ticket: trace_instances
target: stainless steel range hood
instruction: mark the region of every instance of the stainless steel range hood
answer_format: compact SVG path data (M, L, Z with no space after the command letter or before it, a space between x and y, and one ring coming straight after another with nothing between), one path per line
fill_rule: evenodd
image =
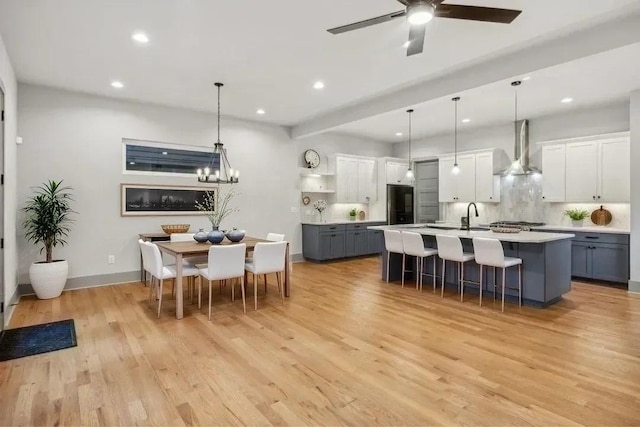
M515 145L514 160L510 166L504 170L500 172L501 176L525 175L538 174L542 172L535 167L529 164L529 123L526 119L515 122Z

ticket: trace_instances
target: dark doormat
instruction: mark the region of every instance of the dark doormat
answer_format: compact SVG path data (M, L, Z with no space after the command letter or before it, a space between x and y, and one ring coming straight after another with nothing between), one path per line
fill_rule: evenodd
M0 338L0 361L15 359L68 348L77 346L77 342L74 321L73 319L66 320L6 330L1 333Z

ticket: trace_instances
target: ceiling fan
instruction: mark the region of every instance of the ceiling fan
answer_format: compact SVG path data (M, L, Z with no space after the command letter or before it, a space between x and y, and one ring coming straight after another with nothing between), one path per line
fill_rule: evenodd
M423 49L427 23L435 17L509 24L522 12L517 10L472 6L443 4L444 0L396 0L407 8L404 10L327 30L335 35L390 21L394 19L407 16L407 21L411 24L407 52L407 56L422 53Z

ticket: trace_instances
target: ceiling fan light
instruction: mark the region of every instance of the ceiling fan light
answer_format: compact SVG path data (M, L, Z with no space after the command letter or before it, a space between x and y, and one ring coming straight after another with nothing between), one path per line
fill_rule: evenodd
M433 6L427 3L422 2L417 4L408 6L407 17L408 22L412 25L423 25L427 23L433 19L435 10Z

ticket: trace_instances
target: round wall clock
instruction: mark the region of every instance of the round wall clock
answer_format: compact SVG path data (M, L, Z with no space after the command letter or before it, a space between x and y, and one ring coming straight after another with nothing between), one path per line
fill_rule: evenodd
M318 153L314 150L313 149L309 149L304 152L304 159L306 163L309 168L315 168L319 166L320 162L320 157Z
M309 196L304 196L302 200L302 201L305 206L309 204L310 202L311 201Z

